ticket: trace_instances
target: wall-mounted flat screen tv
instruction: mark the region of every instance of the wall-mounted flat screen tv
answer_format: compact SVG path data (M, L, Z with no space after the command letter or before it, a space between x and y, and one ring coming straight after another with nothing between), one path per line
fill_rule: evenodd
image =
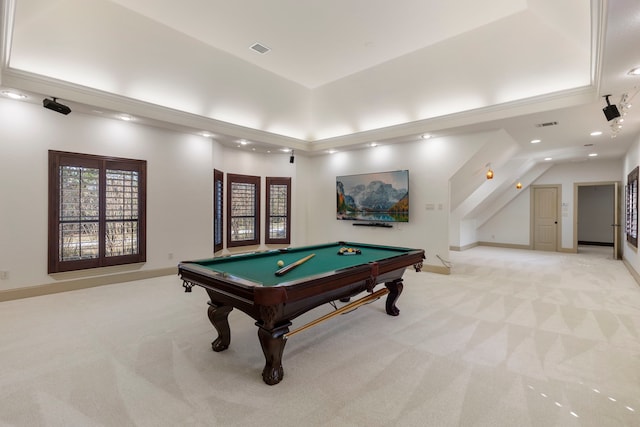
M343 220L378 222L409 222L409 170L400 170L395 171L342 176L336 177L337 206L337 220Z

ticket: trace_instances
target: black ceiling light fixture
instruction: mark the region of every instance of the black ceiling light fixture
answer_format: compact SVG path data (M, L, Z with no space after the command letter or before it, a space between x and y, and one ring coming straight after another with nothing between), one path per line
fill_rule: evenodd
M57 98L54 98L50 99L47 98L43 99L43 107L57 112L64 115L68 115L71 111L71 109L67 106L58 102L57 103Z
M292 165L293 164L295 160L294 156L294 152L292 149L289 161Z
M607 104L607 106L603 108L603 111L607 120L610 121L616 118L620 117L620 113L616 105L611 105L609 101L609 96L610 98L611 94L603 96L606 100Z

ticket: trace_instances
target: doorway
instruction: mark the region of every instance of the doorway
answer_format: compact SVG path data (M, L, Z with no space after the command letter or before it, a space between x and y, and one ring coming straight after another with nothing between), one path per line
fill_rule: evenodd
M621 259L621 199L621 186L619 182L600 182L596 183L574 183L574 247L578 253L586 248L601 247L610 248L607 252L615 259Z

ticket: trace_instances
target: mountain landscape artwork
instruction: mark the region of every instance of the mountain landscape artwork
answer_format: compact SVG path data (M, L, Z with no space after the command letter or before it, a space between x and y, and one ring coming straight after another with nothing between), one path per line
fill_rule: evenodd
M342 220L388 222L409 222L409 170L396 171L343 176L336 177L337 207L337 219Z

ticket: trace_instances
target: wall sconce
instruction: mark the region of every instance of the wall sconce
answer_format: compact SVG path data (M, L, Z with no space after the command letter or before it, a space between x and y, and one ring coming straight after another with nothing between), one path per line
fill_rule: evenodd
M294 152L292 149L289 161L290 164L293 164L295 160L294 156Z
M522 183L520 182L519 181L516 185L516 189L520 190L522 187Z
M491 180L489 179L493 179L494 175L494 173L492 169L490 167L489 169L486 173L486 179Z

